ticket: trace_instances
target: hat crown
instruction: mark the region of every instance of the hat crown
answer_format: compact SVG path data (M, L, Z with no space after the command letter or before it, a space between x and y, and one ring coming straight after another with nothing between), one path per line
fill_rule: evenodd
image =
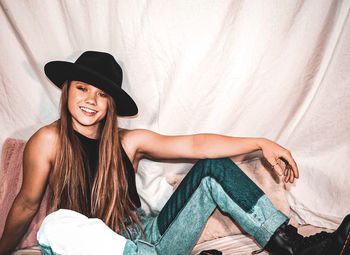
M120 88L122 84L122 70L121 68L112 55L104 52L86 51L76 60L75 64L82 66L100 75L101 75L117 84Z

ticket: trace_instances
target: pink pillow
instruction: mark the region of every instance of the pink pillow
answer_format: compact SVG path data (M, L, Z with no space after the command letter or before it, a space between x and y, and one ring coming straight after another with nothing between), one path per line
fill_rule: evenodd
M4 143L2 151L1 163L0 178L0 235L2 235L8 213L14 200L20 189L22 182L23 175L22 164L23 152L26 142L26 141L9 138ZM47 193L45 195L38 212L32 221L27 232L20 243L17 248L23 248L37 245L36 234L40 227L41 223L46 215Z

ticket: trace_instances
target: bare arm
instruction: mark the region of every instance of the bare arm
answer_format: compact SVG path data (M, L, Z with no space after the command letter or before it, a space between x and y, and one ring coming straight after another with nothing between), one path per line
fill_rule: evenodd
M39 208L39 206L46 188L52 160L54 144L54 137L49 127L44 127L34 134L27 143L24 151L23 160L23 182L19 193L15 199L7 217L3 234L0 241L0 255L9 254L14 250L26 232L32 220Z
M132 154L135 160L137 161L144 157L151 159L168 159L185 158L194 159L215 158L230 157L259 150L262 150L264 156L274 169L280 175L285 174L285 181L293 182L299 176L297 166L290 152L276 143L264 138L243 138L212 134L201 134L178 136L169 136L161 135L151 131L145 130L134 130L126 132L127 147L133 148L129 150L134 152ZM283 160L288 164L284 172L278 162L279 159Z

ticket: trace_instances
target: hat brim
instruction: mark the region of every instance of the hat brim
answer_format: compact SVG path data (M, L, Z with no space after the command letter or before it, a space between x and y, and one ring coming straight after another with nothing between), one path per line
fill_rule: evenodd
M53 61L46 64L44 68L45 74L57 87L62 88L64 82L68 80L73 81L71 80L81 81L89 84L102 90L112 97L115 102L117 110L117 114L120 116L132 116L138 114L138 109L136 104L132 98L121 88L118 86L111 80L97 73L93 70L81 65L74 63L62 61Z

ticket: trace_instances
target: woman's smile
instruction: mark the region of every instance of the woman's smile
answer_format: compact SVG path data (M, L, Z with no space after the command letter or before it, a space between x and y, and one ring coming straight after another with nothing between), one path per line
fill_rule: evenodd
M96 111L92 109L85 107L81 106L79 107L85 115L90 116L95 116L98 111Z

